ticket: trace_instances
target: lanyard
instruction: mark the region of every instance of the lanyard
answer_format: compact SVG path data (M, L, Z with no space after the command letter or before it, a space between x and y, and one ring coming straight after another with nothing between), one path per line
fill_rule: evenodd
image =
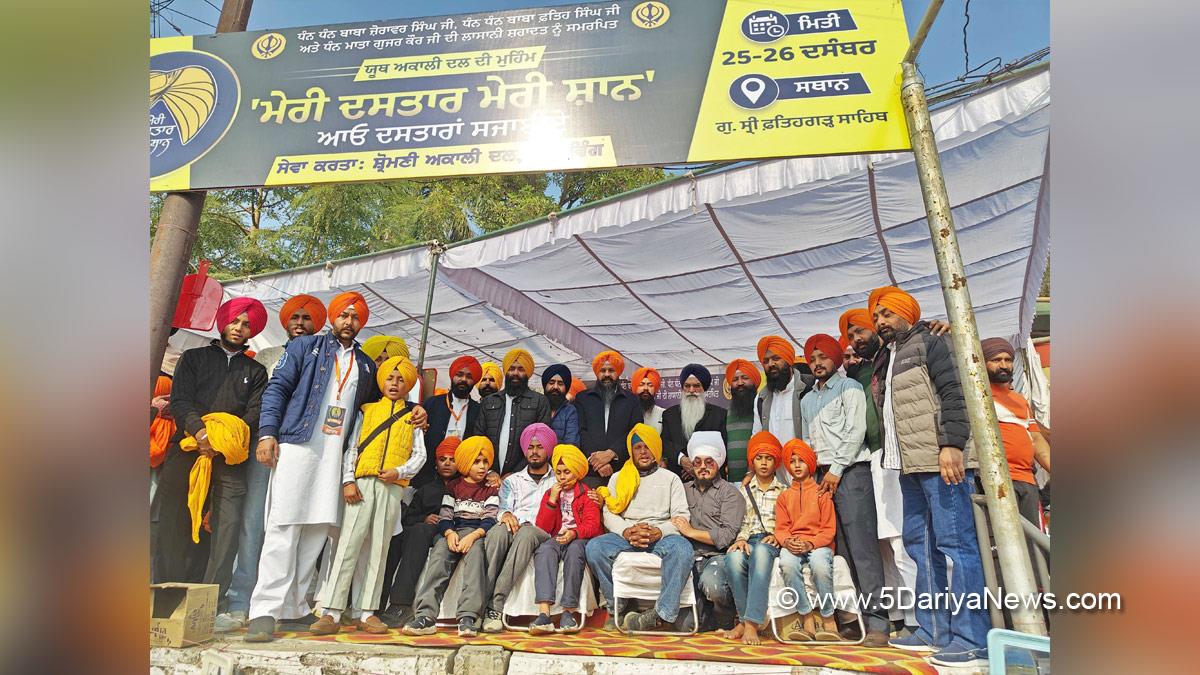
M353 352L351 352L348 368L344 376L340 375L340 361L339 357L335 356L335 380L340 380L338 384L337 395L338 400L340 400L343 389L348 380L350 373L353 372L355 363L355 357Z
M447 393L446 397L447 407L455 422L458 422L466 411L468 406L464 406L463 411L455 413L452 399L450 393Z

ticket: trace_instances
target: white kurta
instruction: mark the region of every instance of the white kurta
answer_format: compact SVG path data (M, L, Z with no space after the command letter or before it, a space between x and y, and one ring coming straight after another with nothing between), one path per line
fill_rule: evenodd
M882 450L876 450L871 453L870 463L875 492L878 538L883 539L902 536L903 518L903 500L899 483L901 471L894 469L886 469L882 467Z
M340 522L343 500L341 487L342 483L343 442L347 434L351 433L357 411L354 406L361 365L355 362L339 395L336 371L328 373L329 380L324 397L318 408L318 418L309 441L301 444L281 443L278 463L272 473L268 492L266 525L328 524L337 527ZM342 434L332 435L324 433L321 428L330 405L337 405L346 410ZM337 357L343 376L350 366L354 348L342 348Z

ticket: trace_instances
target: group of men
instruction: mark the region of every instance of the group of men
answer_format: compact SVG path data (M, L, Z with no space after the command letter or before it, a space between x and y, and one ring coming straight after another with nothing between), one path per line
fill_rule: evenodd
M756 363L739 358L726 365L729 409L705 401L714 376L702 364L680 368L681 401L665 410L655 403L663 377L653 368L638 368L622 388L625 360L616 351L603 351L591 361L596 384L583 390L566 365L553 364L538 374L529 352L514 348L498 366L461 355L449 368L450 387L410 408L430 456L412 480L387 557L382 597L360 599L362 612L386 607L379 617L391 629L413 618L414 590L436 535L436 510L455 471L452 453L433 452L449 438L487 437L496 454L486 482L500 485L504 512L482 543L480 588L464 589L480 607L483 631L500 630L504 598L527 568L534 550L550 536L533 525L536 505L554 482L545 455L527 456L521 440L526 429L540 422L554 430L558 443L579 446L589 462L582 482L602 504L606 533L587 542L586 558L613 616L612 567L621 551L648 551L662 557L662 594L652 610L625 613L623 626L637 631L679 628L679 596L690 574L697 591L702 631L732 627L736 610L725 559L746 516L750 438L765 430L781 444L797 438L811 445L817 456L815 481L836 505L836 548L864 598L865 644L929 652L940 665L970 665L984 656L989 619L983 610L917 607L915 612L889 614L881 605L884 586L912 588L917 593L983 593L982 569L970 504L975 468L965 404L943 324L922 321L918 301L897 287L872 291L866 308L849 310L840 317L840 336L816 335L805 342L802 360L789 340L769 335L758 342ZM362 405L381 398L374 371L385 358L408 355L403 340L377 336L362 345L356 339L371 314L364 298L351 291L325 305L307 294L288 299L278 316L290 341L248 359L246 342L266 326L266 310L256 299L234 298L218 310L219 338L180 357L167 405L157 399L151 418L170 417L177 423L158 474L155 581L205 581L220 585L219 631L247 626L247 640L268 640L277 628L305 628L315 620L311 598L322 553L336 538L342 505L343 457L353 441L349 429ZM1049 469L1049 448L1023 397L1009 388L1016 352L1005 340L984 340L984 351L1022 514L1036 522L1040 513L1032 472L1034 461ZM249 453L216 446L210 438L220 414L243 420ZM205 496L188 492L201 457L211 462L211 487ZM859 637L850 621L843 621L843 637ZM530 387L531 378L541 375L542 394Z

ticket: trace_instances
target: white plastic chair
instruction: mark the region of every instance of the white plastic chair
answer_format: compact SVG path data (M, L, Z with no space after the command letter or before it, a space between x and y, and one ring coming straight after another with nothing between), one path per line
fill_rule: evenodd
M834 641L825 640L799 641L786 640L780 633L776 619L796 612L795 607L786 607L781 604L781 591L786 585L781 573L778 559L774 563L769 591L768 616L772 631L778 641L788 644L860 644L865 637L865 626L860 609L857 605L857 594L847 562L841 555L835 555L833 559L833 578L837 609L853 613L856 617L860 628L860 638L855 641L840 640ZM813 582L810 568L805 566L802 573L807 593L812 607L817 608L817 595Z
M536 598L534 567L530 566L526 569L506 599L502 619L504 627L508 630L528 632L528 625L514 625L509 623L509 617L536 617L539 613ZM591 572L585 563L578 610L585 618L594 612L597 604ZM561 598L563 589L562 563L560 561L555 598ZM551 605L550 616L560 615L563 610L557 602Z
M612 571L613 587L613 596L610 609L614 616L614 621L621 632L628 632L623 629L619 615L620 599L658 600L662 586L661 571L662 559L657 555L647 552L627 552L619 553L615 560ZM697 604L690 571L684 582L680 598L680 610L689 606L693 617L693 629L687 635L696 634L699 624ZM678 631L628 631L629 633L678 635Z

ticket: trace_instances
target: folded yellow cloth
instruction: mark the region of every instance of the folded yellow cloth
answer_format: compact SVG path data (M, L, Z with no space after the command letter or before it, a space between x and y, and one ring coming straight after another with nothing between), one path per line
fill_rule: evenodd
M202 417L211 447L225 457L226 464L233 465L239 464L248 460L250 430L245 421L234 415L227 413L210 413ZM199 543L199 532L203 518L203 507L211 484L212 459L203 455L198 457L189 475L188 507L192 521L192 538L194 543ZM195 438L188 434L180 443L180 448L185 451L198 451L198 444Z

